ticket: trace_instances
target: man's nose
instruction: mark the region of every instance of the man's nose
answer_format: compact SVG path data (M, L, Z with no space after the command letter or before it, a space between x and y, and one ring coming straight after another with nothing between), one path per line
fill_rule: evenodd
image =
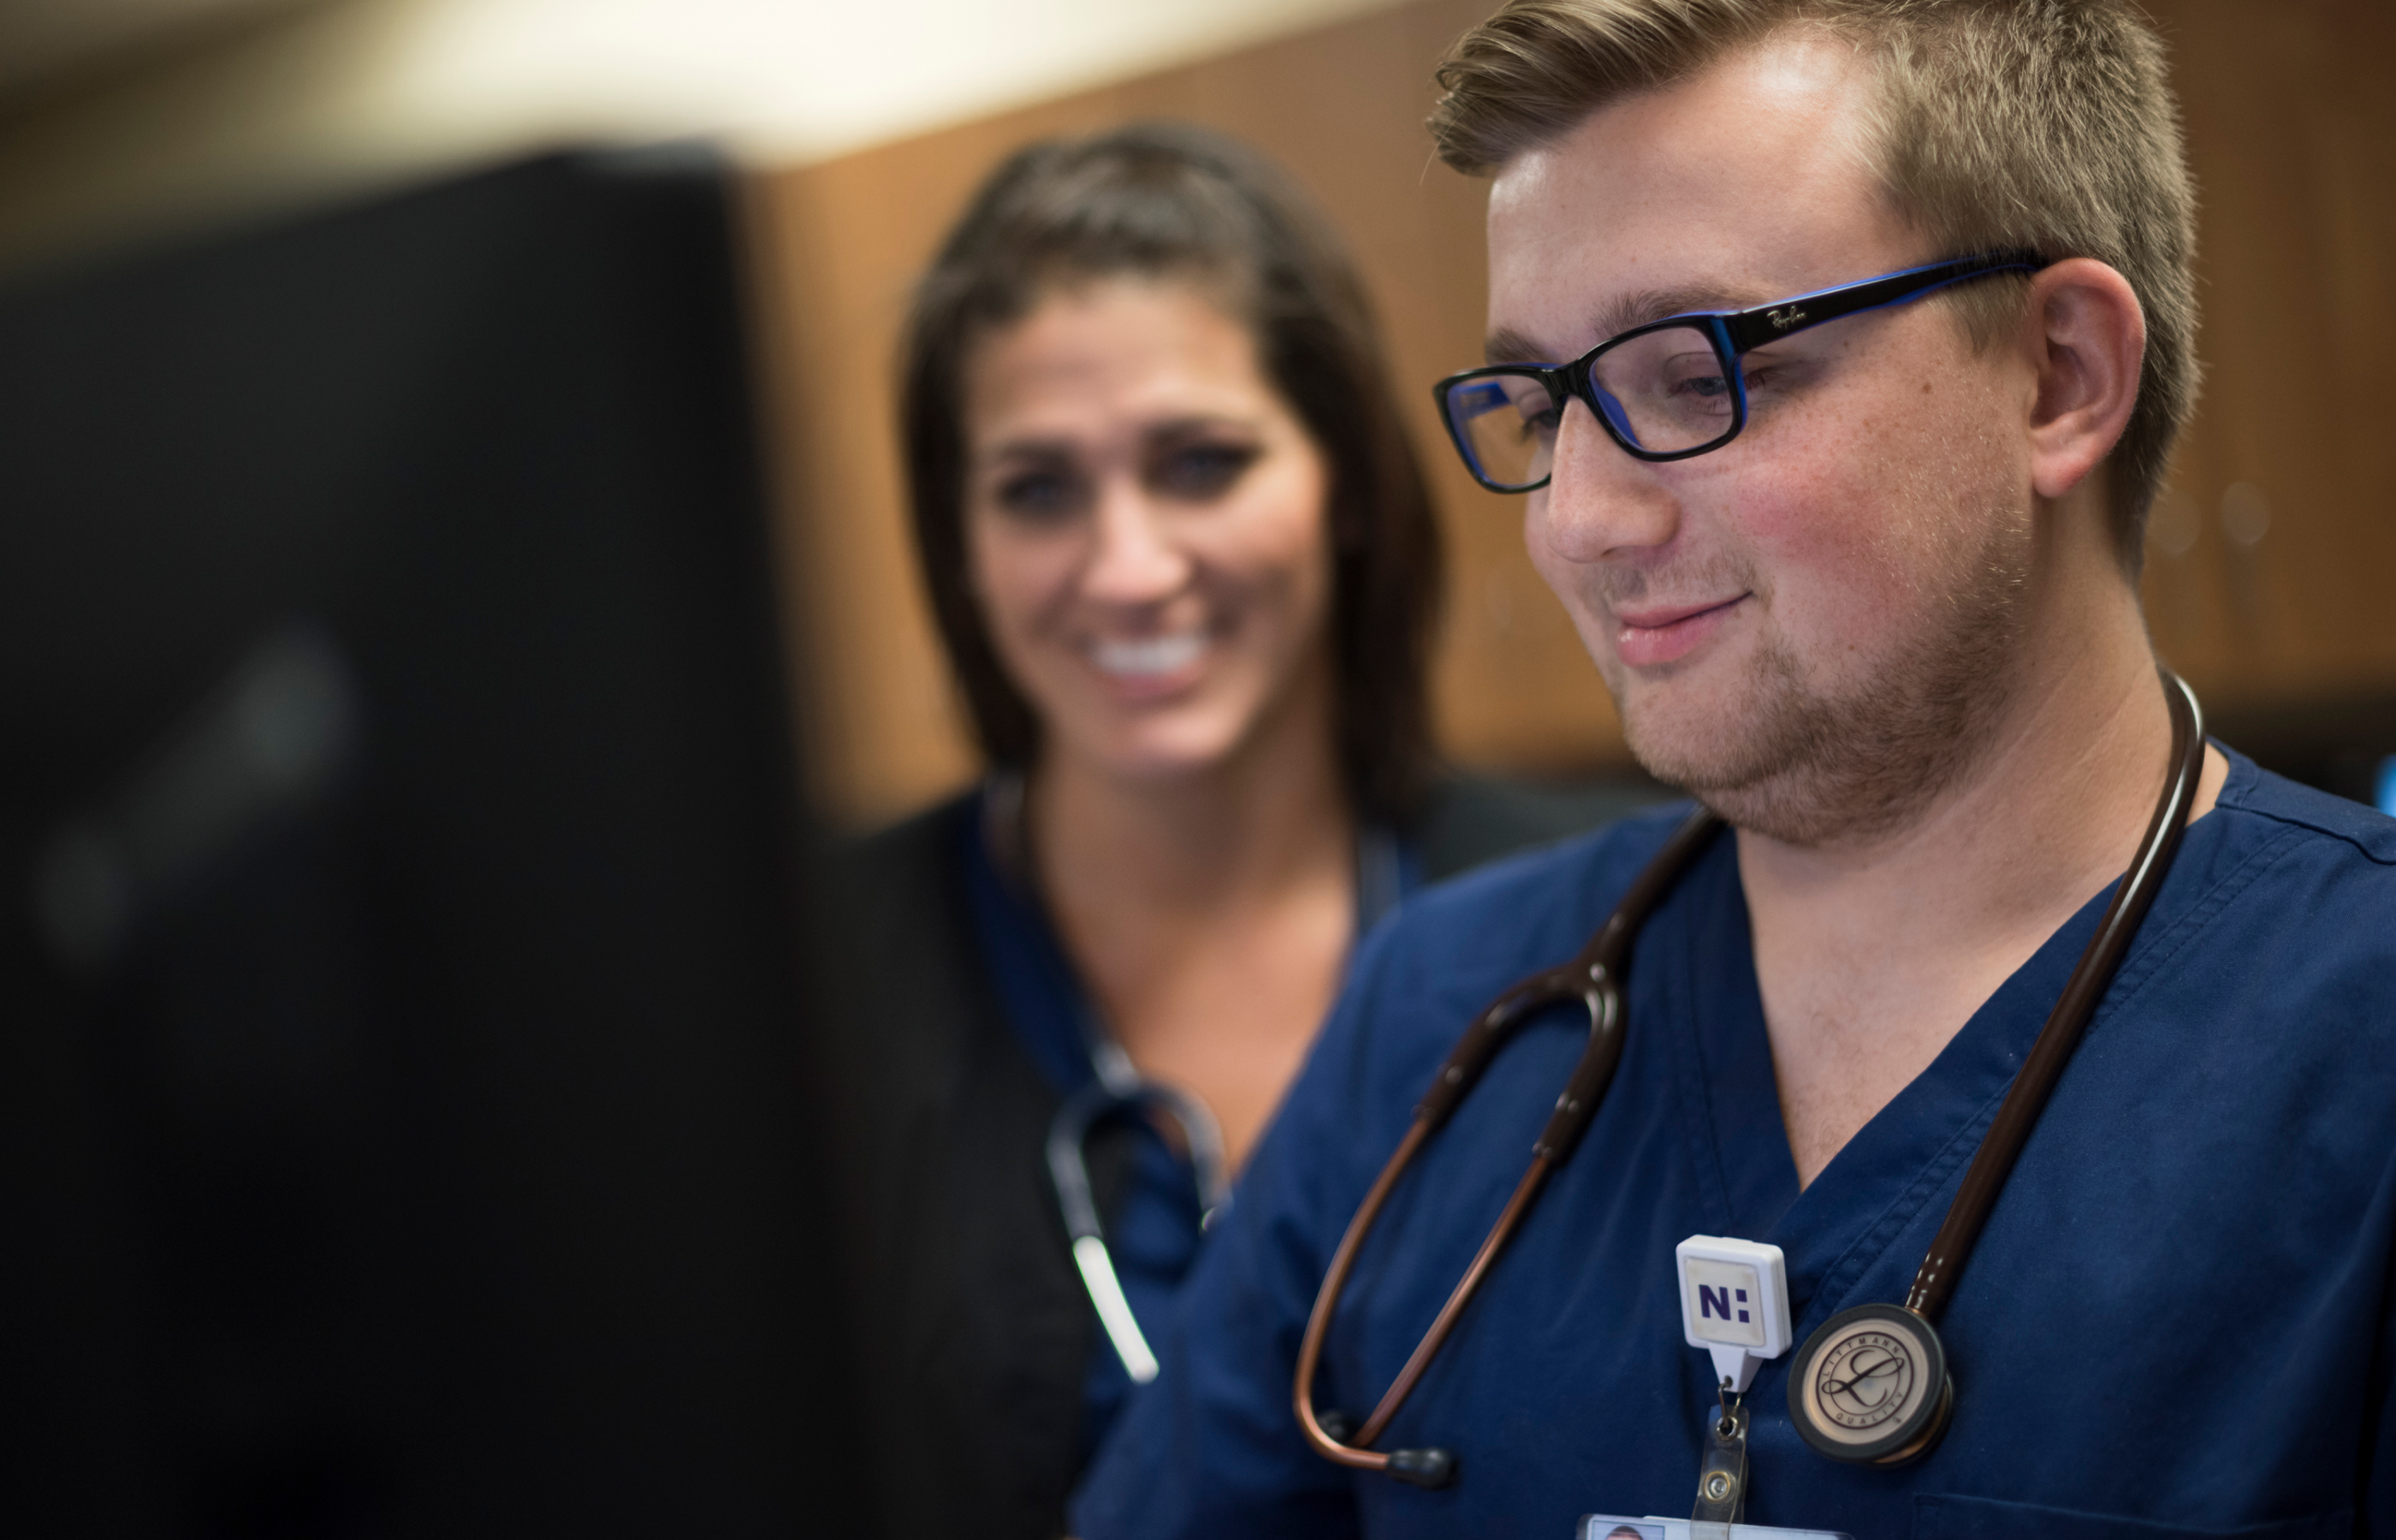
M1589 563L1631 551L1665 545L1678 533L1681 516L1678 501L1647 463L1634 458L1613 441L1584 402L1568 402L1558 430L1551 483L1530 535L1564 561Z
M1136 605L1157 603L1175 595L1189 579L1191 563L1156 502L1136 485L1117 485L1102 488L1095 521L1095 546L1081 584L1084 598L1102 604Z

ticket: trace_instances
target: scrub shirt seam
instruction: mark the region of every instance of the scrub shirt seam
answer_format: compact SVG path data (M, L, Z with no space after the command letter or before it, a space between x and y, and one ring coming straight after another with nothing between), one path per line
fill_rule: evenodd
M2135 1001L2166 964L2187 950L2227 909L2300 845L2304 836L2297 829L2283 827L2278 836L2265 843L2148 944L2138 946L2115 975L2087 1026L2092 1035L2110 1018Z
M1898 1195L1894 1197L1870 1227L1824 1270L1822 1284L1806 1305L1805 1319L1812 1320L1824 1299L1844 1299L1919 1215L1929 1200L1945 1188L1951 1175L1967 1162L2004 1094L2000 1091L1958 1129Z
M1735 1227L1728 1189L1728 1175L1724 1165L1721 1135L1713 1114L1701 1031L1697 1020L1697 954L1694 928L1682 928L1679 977L1688 1031L1671 1034L1682 1041L1683 1051L1678 1056L1684 1115L1692 1119L1698 1149L1692 1154L1698 1179L1717 1215L1716 1232L1729 1235Z
M1872 1223L1824 1272L1822 1284L1805 1310L1811 1320L1820 1300L1842 1298L1887 1250L1962 1164L1967 1163L2016 1081L2010 1075ZM2280 861L2302 837L2293 828L2256 850L2150 943L2136 948L2135 971L2126 985L2119 972L2087 1027L2092 1034L2103 1019L2134 999L2163 964L2190 946L2225 909Z
M2232 759L2233 781L2221 791L2216 808L2225 807L2275 822L2290 831L2301 831L2351 846L2375 865L2396 866L2396 856L2380 854L2365 837L2348 830L2337 829L2301 815L2260 806L2252 800L2255 792L2261 788L2261 770L2248 760L2243 767L2249 773L2238 777L2239 759ZM2210 740L2228 753L2236 753L2216 740Z

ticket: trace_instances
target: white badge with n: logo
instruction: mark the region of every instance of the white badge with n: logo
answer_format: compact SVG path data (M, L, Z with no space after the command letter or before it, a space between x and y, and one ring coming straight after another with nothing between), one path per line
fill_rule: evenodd
M1710 1352L1718 1380L1730 1394L1744 1393L1761 1362L1783 1355L1792 1344L1783 1252L1776 1245L1697 1234L1675 1247L1685 1341Z

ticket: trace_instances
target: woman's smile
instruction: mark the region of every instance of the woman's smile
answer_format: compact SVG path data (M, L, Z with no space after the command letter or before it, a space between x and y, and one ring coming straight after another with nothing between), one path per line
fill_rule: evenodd
M1210 647L1210 639L1204 628L1136 638L1094 638L1088 646L1088 656L1095 668L1116 682L1146 687L1152 693L1157 686L1178 685L1196 673Z
M1332 580L1325 464L1311 437L1261 371L1247 325L1188 285L1118 280L1059 292L979 348L968 376L973 437L965 509L974 585L1000 657L1044 723L1044 753L1072 758L1102 776L1140 779L1209 773L1241 754L1293 698L1324 684Z

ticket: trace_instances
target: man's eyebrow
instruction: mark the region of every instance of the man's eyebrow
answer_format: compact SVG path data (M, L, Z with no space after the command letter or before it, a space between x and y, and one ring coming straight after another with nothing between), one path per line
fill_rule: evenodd
M1686 313L1745 309L1762 300L1752 292L1721 285L1705 285L1640 291L1618 297L1598 311L1595 335L1606 339L1647 323Z
M1541 360L1543 351L1523 334L1509 328L1502 327L1489 334L1484 343L1484 361L1490 364L1536 362Z
M1619 296L1599 309L1592 332L1600 340L1611 339L1637 326L1679 314L1749 308L1764 300L1751 292L1716 284L1640 291ZM1484 351L1489 363L1544 361L1553 363L1561 360L1545 356L1546 351L1524 335L1510 328L1500 328L1488 336Z

